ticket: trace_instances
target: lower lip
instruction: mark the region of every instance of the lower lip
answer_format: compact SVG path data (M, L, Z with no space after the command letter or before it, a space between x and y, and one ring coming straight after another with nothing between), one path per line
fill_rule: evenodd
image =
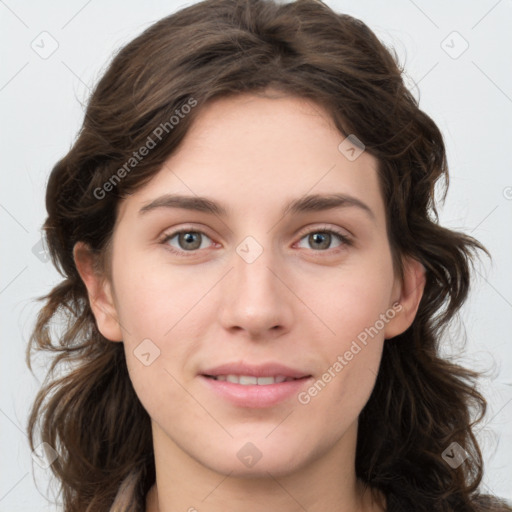
M265 408L274 406L298 394L305 385L311 381L310 377L279 383L264 385L243 385L226 381L220 381L201 375L199 376L205 383L212 390L223 398L240 407L253 408Z

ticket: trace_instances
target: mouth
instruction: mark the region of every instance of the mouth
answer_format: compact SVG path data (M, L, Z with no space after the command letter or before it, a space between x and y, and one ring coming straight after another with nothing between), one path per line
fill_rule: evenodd
M218 381L223 381L246 386L251 386L255 385L262 386L276 384L309 378L311 376L297 377L289 377L282 375L258 377L259 376L247 375L226 374L222 375L205 375L203 376Z
M276 362L258 366L239 363L231 363L216 367L202 372L198 375L206 387L208 393L212 393L212 398L216 397L238 408L255 409L271 408L294 399L312 380L312 375L300 370L287 367Z

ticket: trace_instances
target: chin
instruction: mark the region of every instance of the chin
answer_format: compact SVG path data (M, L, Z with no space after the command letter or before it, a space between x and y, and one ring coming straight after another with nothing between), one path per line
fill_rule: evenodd
M241 478L268 478L269 474L276 477L285 476L298 470L308 462L307 451L303 443L292 444L284 443L283 439L276 438L273 442L268 439L257 437L262 441L254 440L255 437L233 440L219 452L210 454L207 458L203 457L198 460L201 464L218 473Z

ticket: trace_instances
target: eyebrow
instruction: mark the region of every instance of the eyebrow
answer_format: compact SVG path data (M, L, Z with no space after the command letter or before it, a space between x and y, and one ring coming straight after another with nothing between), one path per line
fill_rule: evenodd
M357 208L365 212L372 220L376 220L375 214L370 207L360 200L347 194L336 193L326 195L314 194L295 199L286 204L282 212L283 216L289 213L294 214L329 210L336 208L345 208L352 207ZM167 194L157 198L146 204L139 211L140 215L145 214L151 211L162 208L177 208L208 213L223 217L227 216L228 212L227 208L207 197Z

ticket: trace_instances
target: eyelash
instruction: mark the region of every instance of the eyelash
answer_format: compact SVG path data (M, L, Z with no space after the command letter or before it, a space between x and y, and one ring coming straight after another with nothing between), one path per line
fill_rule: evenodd
M326 227L319 228L316 228L299 234L299 241L310 234L314 233L333 234L340 239L341 245L333 249L328 249L316 251L312 250L313 252L322 253L334 251L336 253L348 246L348 247L353 245L352 240L346 235L335 229ZM203 235L211 239L204 231L192 228L185 228L171 233L165 234L159 243L164 245L179 234L184 233L194 233ZM197 255L197 251L202 249L197 249L190 251L178 250L168 244L167 249L171 252L178 255L188 257L192 257Z

